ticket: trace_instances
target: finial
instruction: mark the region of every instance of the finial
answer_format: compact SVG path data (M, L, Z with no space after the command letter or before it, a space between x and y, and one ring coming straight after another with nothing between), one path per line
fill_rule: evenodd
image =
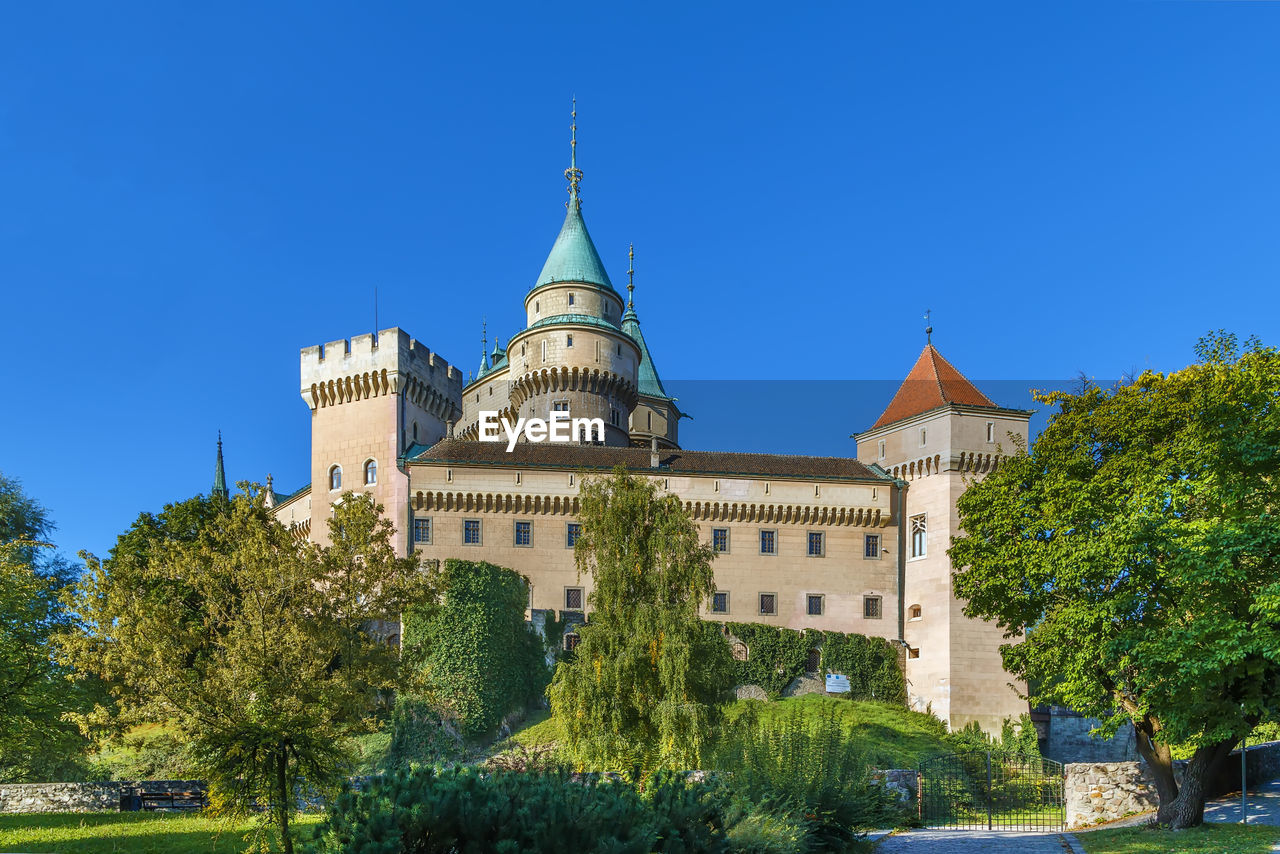
M926 321L926 328L927 344L931 345L931 336L933 329L931 325L931 310L926 310L924 317Z
M634 269L634 243L629 245L629 258L628 281L627 289L628 291L628 309L633 309L633 297L634 285L633 281Z
M482 354L487 353L487 318L482 316Z
M218 434L215 473L213 487L211 491L211 497L225 499L229 497L229 493L226 482L221 432L219 429Z
M576 96L572 99L571 120L571 164L564 174L569 183L568 191L570 195L571 202L576 202L580 204L579 195L579 186L582 176L582 172L576 165Z

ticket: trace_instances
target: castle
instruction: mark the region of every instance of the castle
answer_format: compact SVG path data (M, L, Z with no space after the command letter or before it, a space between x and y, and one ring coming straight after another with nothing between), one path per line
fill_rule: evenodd
M1030 412L998 407L929 343L878 420L858 435L856 459L683 450L678 437L682 410L664 388L641 330L630 269L625 300L611 282L582 217L574 129L566 217L540 273L523 297L527 326L502 346L497 341L468 382L458 368L397 327L301 349L301 396L311 410L311 484L289 496L267 491L279 519L318 541L325 541L332 504L346 490L365 491L383 506L397 528L397 550L438 558L484 559L516 570L530 578L530 613L552 611L582 620L592 587L575 570L579 478L623 465L680 498L714 550L717 593L703 606L704 618L861 633L888 639L902 650L910 703L958 728L975 721L991 733L1029 708L998 656L1004 637L995 625L966 618L952 591L948 546L958 527L956 500L969 482L995 467L1017 439L1027 439ZM479 414L493 411L513 420L566 412L603 421L604 440L574 444L480 442Z

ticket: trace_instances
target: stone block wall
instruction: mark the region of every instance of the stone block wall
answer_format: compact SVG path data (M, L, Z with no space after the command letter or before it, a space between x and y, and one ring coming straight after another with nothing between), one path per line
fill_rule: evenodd
M0 784L0 813L35 813L119 811L122 794L137 788L152 792L177 792L203 790L206 785L200 781L168 780L164 781L110 781L73 783Z
M1062 707L1051 707L1048 711L1043 742L1041 749L1044 756L1062 763L1106 763L1138 760L1135 737L1132 726L1122 725L1112 738L1098 738L1089 733L1101 723L1098 719L1085 717Z
M1155 809L1158 804L1153 780L1145 763L1132 761L1100 763L1073 763L1065 765L1064 804L1066 829L1076 829Z

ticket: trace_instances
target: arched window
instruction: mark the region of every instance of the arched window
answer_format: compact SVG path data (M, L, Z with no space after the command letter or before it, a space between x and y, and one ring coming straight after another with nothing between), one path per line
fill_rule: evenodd
M807 653L805 670L809 673L818 673L821 669L821 654L819 648L811 648Z
M334 464L329 471L329 486L330 490L337 490L341 488L342 484L342 472L340 466Z
M732 645L731 653L734 660L743 661L747 661L749 654L747 646L741 642L737 642Z
M922 607L919 605L912 605L909 609L909 619L914 620L922 619Z
M364 464L364 483L367 485L373 485L377 483L377 465L376 460L370 459Z

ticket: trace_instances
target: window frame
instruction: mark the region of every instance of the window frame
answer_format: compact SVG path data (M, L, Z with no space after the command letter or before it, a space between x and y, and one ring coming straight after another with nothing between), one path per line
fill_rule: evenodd
M928 557L928 545L927 538L928 532L927 513L922 513L908 516L909 534L910 560L922 559ZM917 533L920 538L917 540Z
M774 556L778 556L778 529L759 529L758 545L759 547L759 554L763 555ZM771 536L772 551L764 551L764 539L767 533Z
M577 540L581 535L581 529L582 527L580 522L566 522L565 537L565 545L567 549L575 549Z
M432 517L428 516L413 516L411 520L411 539L414 545L424 544L429 545L432 543ZM426 533L426 538L419 538L419 523L425 523Z
M378 464L376 458L368 458L365 462L362 468L364 484L366 486L376 486L378 482L377 477ZM372 471L372 478L369 476Z
M816 557L820 558L826 556L825 547L826 543L824 531L807 530L806 533L806 553L807 557ZM818 537L819 549L815 554L813 548L813 537Z
M712 549L714 553L721 554L728 554L730 551L730 529L727 527L712 527ZM716 541L718 534L723 534L723 548L718 548Z
M730 615L731 601L730 591L714 590L708 608L708 613L720 615ZM716 609L715 605L718 597L723 597L724 605L723 609Z
M806 616L814 617L815 616L825 616L825 594L806 593ZM813 605L816 599L818 609L815 613L813 609Z
M884 617L883 596L873 594L863 595L863 620L882 620ZM873 615L868 613L869 607L874 602L874 609L877 612Z
M330 466L328 477L329 491L332 492L340 491L342 488L342 469L341 465L336 463Z
M580 586L565 586L563 596L564 610L569 611L585 612L585 603L586 599L585 588ZM579 603L576 607L569 604L569 596L571 591L576 591L578 594L578 599Z
M864 559L879 560L882 553L880 538L880 534L864 534Z
M462 544L465 546L479 546L483 545L483 531L482 520L478 518L462 519ZM475 523L476 539L473 541L468 541L468 524Z
M757 599L757 608L758 616L778 616L779 610L778 594L775 592L758 592ZM773 607L772 611L764 611L764 598L766 596L772 597Z
M532 520L513 520L513 547L520 548L533 548L532 524ZM520 526L527 526L527 536L528 542L520 543Z

